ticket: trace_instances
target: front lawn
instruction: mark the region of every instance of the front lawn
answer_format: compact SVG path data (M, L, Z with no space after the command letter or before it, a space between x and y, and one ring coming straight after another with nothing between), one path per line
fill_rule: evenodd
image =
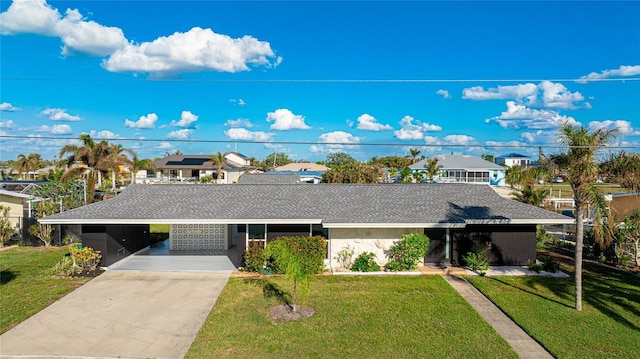
M314 279L308 304L317 310L312 317L302 320L273 324L268 316L268 309L277 303L272 299L263 298L261 289L238 278L230 279L189 351L187 357L194 358L226 357L241 358L468 358L518 358L508 344L439 276L401 277L365 277L319 276ZM282 278L272 279L284 288L289 288Z
M472 277L466 278L494 302L519 325L555 356L559 358L640 358L640 278L626 273L592 264L585 263L586 270L583 274L583 313L577 312L574 308L574 285L573 272L569 279L557 279L537 277ZM567 271L574 270L569 259L564 258L563 268Z
M71 291L87 282L91 278L57 278L51 277L49 270L69 252L68 247L19 247L0 251L0 334L5 332L22 321L33 315Z

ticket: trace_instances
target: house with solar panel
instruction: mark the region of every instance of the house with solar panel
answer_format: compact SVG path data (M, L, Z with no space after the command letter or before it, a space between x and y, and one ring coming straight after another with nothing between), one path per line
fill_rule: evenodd
M171 155L154 161L154 164L157 169L157 178L178 182L199 181L206 177L212 178L217 183L228 184L237 183L242 174L247 173L256 172L256 168L251 165L250 158L237 152L228 152L223 155L224 159L221 172L221 178L218 178L218 165L211 155Z

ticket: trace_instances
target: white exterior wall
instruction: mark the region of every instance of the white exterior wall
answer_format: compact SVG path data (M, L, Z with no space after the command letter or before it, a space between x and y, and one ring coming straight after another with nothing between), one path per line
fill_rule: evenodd
M338 260L338 253L348 246L354 250L353 261L359 255L364 252L373 252L376 256L376 262L382 266L388 262L385 252L394 242L398 241L403 234L418 233L424 233L424 228L330 228L330 261L332 269L337 269L342 267Z

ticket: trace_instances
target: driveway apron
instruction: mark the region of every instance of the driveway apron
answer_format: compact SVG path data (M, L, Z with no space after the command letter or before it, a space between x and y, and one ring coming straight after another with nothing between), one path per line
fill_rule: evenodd
M231 271L190 271L186 272L142 271L110 271L102 274L0 336L0 357L5 358L91 358L183 358L230 276Z

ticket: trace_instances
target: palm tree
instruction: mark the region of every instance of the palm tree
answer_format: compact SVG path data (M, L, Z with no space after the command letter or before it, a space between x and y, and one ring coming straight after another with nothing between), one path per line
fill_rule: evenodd
M24 180L24 173L28 173L29 169L29 161L28 157L23 154L19 154L17 158L17 160L15 164L16 168L16 170L20 173L20 177Z
M609 159L600 164L600 169L610 182L611 181L616 182L623 187L633 191L640 191L640 154L636 153L628 153L622 151L617 154L611 154Z
M224 163L224 155L219 151L217 151L214 155L210 156L213 163L217 166L217 172L216 183L221 183L223 167Z
M139 159L136 153L132 149L127 151L131 154L131 163L130 163L132 170L132 183L136 185L136 173L141 170L148 169L155 171L157 171L157 168L152 160L148 159Z
M412 164L417 162L418 155L422 152L418 149L410 148L409 151L410 151Z
M106 156L104 156L96 163L96 167L101 170L107 171L111 171L112 175L112 190L115 191L116 189L116 175L120 173L123 166L128 164L129 165L131 164L131 160L127 157L126 153L130 153L132 151L124 148L121 144L108 144L106 151Z
M516 191L512 192L514 199L518 201L536 206L540 206L543 202L545 197L549 196L549 190L543 189L536 189L530 184L526 184L521 191Z
M584 230L583 217L588 205L592 199L590 195L592 185L598 179L599 168L595 161L595 155L598 150L611 142L615 139L616 130L599 129L592 132L586 127L573 127L565 123L559 128L560 134L559 139L561 143L567 147L567 151L552 155L545 161L547 166L561 170L569 183L573 191L576 213L575 279L575 307L577 311L582 311L582 261L584 237Z
M426 174L428 178L430 183L434 183L434 180L435 176L439 175L440 172L443 167L442 165L438 164L438 160L439 161L437 157L432 157L434 158L428 158L425 163L424 167L426 170Z
M64 160L69 166L61 178L62 181L68 181L74 179L83 177L86 182L86 186L88 193L93 194L96 185L101 186L101 169L98 167L98 163L103 157L107 157L109 144L104 140L97 143L87 133L79 135L79 140L83 143L80 146L71 144L66 145L61 148L59 155L61 160L67 155L69 156ZM81 166L73 167L76 162L82 162L87 168ZM89 195L88 199L89 203L93 201L93 195ZM88 170L88 173L84 173Z

